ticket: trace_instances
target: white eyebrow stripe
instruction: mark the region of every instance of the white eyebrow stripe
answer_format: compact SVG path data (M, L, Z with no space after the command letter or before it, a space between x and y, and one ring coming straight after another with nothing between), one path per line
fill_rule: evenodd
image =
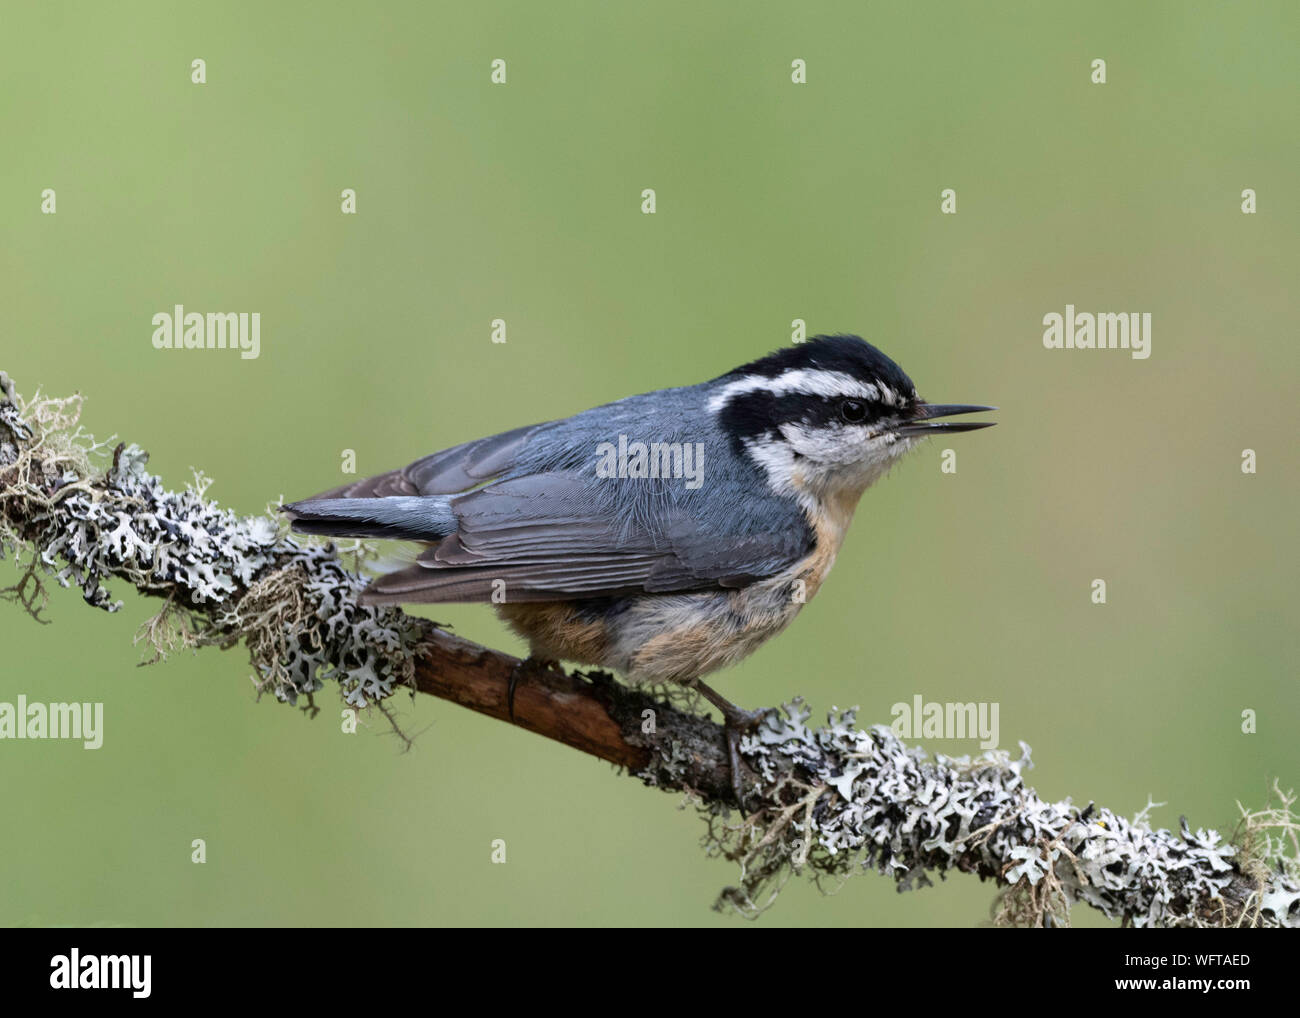
M774 378L756 375L745 376L727 384L708 401L709 412L717 413L733 398L746 393L763 390L778 395L793 393L823 396L850 396L897 405L897 396L890 389L863 382L845 373L820 369L800 369L789 370Z

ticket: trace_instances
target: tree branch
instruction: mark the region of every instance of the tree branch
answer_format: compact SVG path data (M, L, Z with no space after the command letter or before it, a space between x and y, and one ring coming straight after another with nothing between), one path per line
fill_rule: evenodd
M246 644L262 691L314 709L314 694L332 680L353 707L379 706L403 685L509 722L505 691L512 675L520 676L513 723L618 766L650 785L691 794L708 823L707 847L739 863L740 883L723 891L718 903L752 915L766 907L793 872L833 882L868 868L889 873L903 890L956 869L1003 886L999 918L1006 923L1063 925L1071 903L1082 902L1133 925L1300 925L1297 825L1287 794L1275 810L1245 815L1241 844L1229 845L1214 831L1152 830L1144 811L1130 821L1100 807L1044 802L1021 779L1031 763L1027 746L1016 760L1000 750L975 760L934 757L904 745L888 727L857 728L853 711L831 716L822 728L811 728L800 700L771 713L742 747L748 816L736 815L722 727L648 692L624 687L605 674L536 669L389 607L359 605L367 546L322 544L288 534L276 514L241 518L206 499L207 479L200 475L183 491L171 491L144 469L148 457L137 446L98 444L78 426L81 398L22 400L0 371L0 553L29 554L18 583L3 592L38 619L46 604L43 576L80 589L88 604L117 611L102 581L119 578L165 604L136 634L160 656L180 646Z

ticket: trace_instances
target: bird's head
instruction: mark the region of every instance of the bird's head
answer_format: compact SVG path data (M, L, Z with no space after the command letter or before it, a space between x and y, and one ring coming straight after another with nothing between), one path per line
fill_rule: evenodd
M736 451L763 469L773 490L805 501L850 498L854 504L864 489L885 472L894 461L928 435L968 431L990 426L992 422L967 423L938 420L956 415L995 409L987 406L928 403L917 395L915 386L898 365L874 346L853 335L820 336L784 349L736 369L708 383L708 408Z

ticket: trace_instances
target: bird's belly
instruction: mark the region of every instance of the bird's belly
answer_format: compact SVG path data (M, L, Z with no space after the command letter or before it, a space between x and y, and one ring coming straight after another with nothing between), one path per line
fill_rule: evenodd
M806 600L790 575L757 582L739 590L656 595L642 594L567 602L497 604L498 614L530 642L532 655L614 669L633 681L668 681L687 682L739 661L789 624Z

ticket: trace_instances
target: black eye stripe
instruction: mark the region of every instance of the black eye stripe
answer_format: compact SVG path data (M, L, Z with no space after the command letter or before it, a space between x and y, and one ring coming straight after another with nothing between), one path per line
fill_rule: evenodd
M847 400L861 405L863 416L850 422L856 425L873 423L894 409L884 404L858 397L824 396L801 393L776 394L761 389L734 395L722 408L719 421L737 449L742 449L746 442L765 437L776 438L781 425L795 423L812 428L825 428L844 425L846 419L842 409Z

